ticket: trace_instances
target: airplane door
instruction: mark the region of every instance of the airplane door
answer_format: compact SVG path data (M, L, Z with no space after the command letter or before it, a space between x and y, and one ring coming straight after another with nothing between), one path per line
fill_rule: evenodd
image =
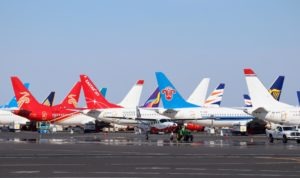
M285 112L281 112L281 121L284 122L285 122L287 117L287 113Z

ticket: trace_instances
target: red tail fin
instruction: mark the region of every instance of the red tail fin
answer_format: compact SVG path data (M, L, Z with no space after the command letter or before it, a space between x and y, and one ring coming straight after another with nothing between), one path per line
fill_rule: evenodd
M61 104L62 106L66 108L70 108L72 109L77 107L78 102L80 95L81 87L81 83L79 80L74 86L69 93L65 98Z
M120 108L122 107L112 103L111 103L105 99L94 84L89 78L87 75L80 75L81 82L82 84L85 97L87 106L90 109L96 109L113 108Z
M34 98L30 91L26 88L18 77L14 76L10 78L12 79L11 80L15 95L18 103L18 107L21 109L27 110L30 111L37 109L41 104Z

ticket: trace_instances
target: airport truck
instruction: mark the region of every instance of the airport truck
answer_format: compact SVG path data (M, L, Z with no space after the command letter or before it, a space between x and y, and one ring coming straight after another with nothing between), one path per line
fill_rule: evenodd
M275 139L278 140L282 140L283 143L287 143L289 139L290 140L296 140L297 143L300 143L300 133L299 131L294 128L296 127L288 126L278 126L274 129L266 129L266 133L269 139L269 142L272 143L273 143Z

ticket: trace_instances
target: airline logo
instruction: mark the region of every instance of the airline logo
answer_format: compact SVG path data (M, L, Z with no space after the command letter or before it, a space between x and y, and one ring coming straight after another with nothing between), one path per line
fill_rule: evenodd
M173 97L173 95L177 92L171 87L167 87L162 90L162 95L163 93L165 95L165 99L169 101L171 101Z
M20 92L21 96L22 95L18 101L18 105L20 109L24 103L27 104L30 102L29 96L31 95L27 92Z
M278 98L280 94L281 91L277 89L270 89L269 92L277 101L278 99Z
M100 96L100 94L90 81L87 79L86 78L85 82L94 93L96 96ZM85 77L86 77L86 76L85 75Z
M70 98L68 100L68 104L72 104L75 108L77 106L77 102L75 98L73 98L77 96L75 94L71 94L67 97Z

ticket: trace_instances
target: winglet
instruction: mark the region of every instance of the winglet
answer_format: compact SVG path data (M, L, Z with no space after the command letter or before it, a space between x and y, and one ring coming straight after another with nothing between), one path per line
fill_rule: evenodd
M247 76L256 76L255 72L250 68L245 68L244 70L244 74Z

